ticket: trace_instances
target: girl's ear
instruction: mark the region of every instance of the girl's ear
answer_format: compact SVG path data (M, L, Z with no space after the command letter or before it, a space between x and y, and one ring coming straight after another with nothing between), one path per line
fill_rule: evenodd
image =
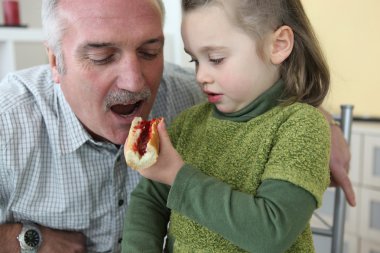
M282 63L291 53L293 49L294 43L294 34L292 29L288 26L282 26L276 30L273 34L272 39L272 45L270 57L271 62L276 65Z
M52 49L47 46L46 45L46 50L48 57L49 64L52 72L52 76L55 83L60 83L60 74L58 70L57 63L56 55L54 53Z

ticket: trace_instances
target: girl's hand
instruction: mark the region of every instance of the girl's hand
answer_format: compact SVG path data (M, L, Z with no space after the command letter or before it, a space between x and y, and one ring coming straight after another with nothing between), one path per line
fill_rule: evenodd
M139 170L140 174L146 178L162 183L166 184L171 186L173 183L178 172L184 164L184 162L182 158L173 146L171 142L165 126L164 120L162 120L157 127L160 139L160 149L158 158L156 163L150 167L145 169Z

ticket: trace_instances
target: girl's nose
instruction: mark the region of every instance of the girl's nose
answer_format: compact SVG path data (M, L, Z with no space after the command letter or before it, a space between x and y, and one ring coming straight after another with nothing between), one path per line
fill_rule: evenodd
M206 66L199 64L197 67L196 72L196 78L199 84L203 85L205 84L209 84L213 82L213 79L210 72Z

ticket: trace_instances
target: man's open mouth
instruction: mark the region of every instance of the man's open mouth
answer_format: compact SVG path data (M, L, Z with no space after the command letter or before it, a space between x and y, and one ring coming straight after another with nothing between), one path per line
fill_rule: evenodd
M142 102L143 101L138 101L137 103L131 104L116 104L110 107L110 109L112 112L121 116L128 116L132 114L137 111L140 106L141 106Z

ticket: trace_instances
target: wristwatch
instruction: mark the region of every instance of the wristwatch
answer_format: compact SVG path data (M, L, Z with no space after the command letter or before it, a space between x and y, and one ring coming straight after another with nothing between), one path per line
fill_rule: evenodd
M42 236L40 231L37 226L33 223L29 222L22 222L23 227L22 228L21 232L18 236L17 238L20 244L21 252L22 253L37 253L37 251L42 242Z

